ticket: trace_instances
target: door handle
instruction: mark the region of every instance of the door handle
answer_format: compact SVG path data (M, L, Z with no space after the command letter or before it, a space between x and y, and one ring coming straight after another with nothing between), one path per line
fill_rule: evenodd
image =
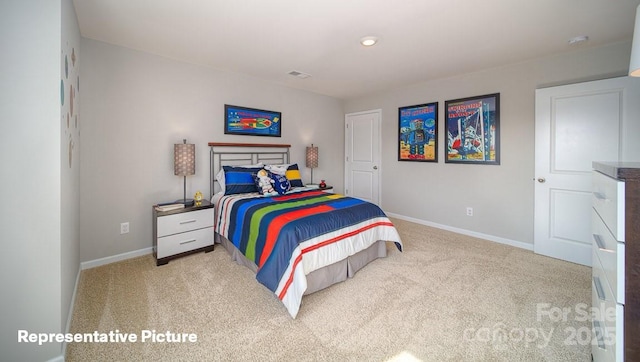
M376 170L379 168L377 166L373 166L373 169Z
M546 179L544 178L539 178L536 180L540 183L545 183L546 181Z

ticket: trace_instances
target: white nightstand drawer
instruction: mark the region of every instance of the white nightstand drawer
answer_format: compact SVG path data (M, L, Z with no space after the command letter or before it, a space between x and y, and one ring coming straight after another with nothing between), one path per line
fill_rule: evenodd
M592 230L594 258L598 258L604 273L614 295L614 300L619 303L624 304L625 279L623 274L625 269L625 243L617 242L597 212L592 211Z
M158 259L186 252L207 246L213 245L214 239L213 226L201 229L192 231L158 238L157 243L157 257Z
M160 237L166 236L211 226L212 228L214 221L214 209L210 208L206 209L157 217L157 236Z
M619 181L597 172L593 172L593 205L596 210L603 220L608 228L612 233L616 240L624 242L625 233L624 214L624 204L625 186L624 182Z

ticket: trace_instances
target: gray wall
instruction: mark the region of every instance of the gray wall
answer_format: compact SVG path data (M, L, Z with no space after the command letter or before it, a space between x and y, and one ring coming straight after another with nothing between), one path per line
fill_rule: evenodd
M383 110L382 207L389 213L525 246L533 244L534 156L534 105L536 88L623 75L628 65L630 44L625 42L610 45L415 85L344 102L332 98L269 84L248 76L219 71L82 38L83 144L81 159L81 260L88 261L146 248L152 246L150 206L155 203L180 198L182 193L182 178L172 175L172 145L185 137L197 147L197 175L186 178L189 197L198 189L208 194L208 141L292 143L292 160L303 163L304 146L313 142L321 147L321 167L314 171L314 179L324 178L341 192L343 188L343 113L347 113L379 108ZM445 100L495 92L501 93L501 166L444 164L443 108ZM432 101L440 101L439 164L397 162L397 107ZM239 105L283 111L283 138L277 139L224 135L222 130L223 104ZM131 222L131 233L119 235L119 224L125 221ZM474 217L465 216L466 206L474 207ZM309 170L302 167L305 180L309 179Z
M187 192L189 198L198 190L209 196L209 142L291 143L292 161L300 163L304 181L309 182L310 172L304 166L304 147L313 143L319 146L320 164L314 171L314 180L325 179L342 192L343 174L344 116L342 102L333 98L270 84L245 75L219 71L83 38L81 42L82 140L81 167L81 261L88 261L152 247L151 206L155 203L180 199L183 194L183 178L173 175L173 144L182 142L183 138L196 145L196 175L187 177ZM282 138L223 135L224 103L282 112ZM130 221L130 234L120 235L120 222Z
M63 143L66 139L61 127L61 116L64 111L61 102L62 54L66 49L60 45L80 34L75 21L71 0L57 1L44 0L32 1L11 0L2 2L0 21L3 49L0 65L2 72L1 93L0 152L3 168L0 178L2 196L0 238L6 255L0 266L0 278L3 291L0 299L1 359L9 361L39 361L61 357L61 343L31 344L17 343L17 330L26 330L32 333L57 333L64 332L79 264L78 197L79 170L64 165ZM62 30L62 12L69 24Z
M534 122L535 88L624 75L629 67L630 43L624 42L590 50L584 50L562 55L419 84L347 101L344 108L347 113L379 108L383 110L382 135L383 150L382 169L382 206L387 212L437 225L483 235L526 246L533 243L534 181ZM500 136L501 162L500 166L444 164L445 131L444 126L444 100L500 92ZM397 162L398 107L439 101L439 163ZM465 213L467 205L474 208L474 217L467 217Z

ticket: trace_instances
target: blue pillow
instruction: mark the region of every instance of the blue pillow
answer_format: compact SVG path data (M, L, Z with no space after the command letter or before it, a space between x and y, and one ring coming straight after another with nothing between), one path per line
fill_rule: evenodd
M251 168L227 166L222 166L225 174L225 195L259 192L255 184L255 175L263 168Z
M273 188L275 189L278 194L282 195L289 191L291 189L291 185L289 181L286 176L278 174L272 173L270 175L271 178L274 182Z

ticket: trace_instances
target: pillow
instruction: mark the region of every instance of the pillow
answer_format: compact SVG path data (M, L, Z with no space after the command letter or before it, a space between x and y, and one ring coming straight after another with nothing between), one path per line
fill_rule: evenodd
M225 175L224 170L225 169L221 168L215 177L223 192L225 191ZM254 165L248 165L234 166L232 167L251 168L259 168L263 167L263 163L258 163Z
M286 176L278 174L272 173L270 175L272 180L274 181L273 187L278 194L282 195L289 191L291 189L291 185L289 181Z
M304 185L301 179L301 175L297 164L291 164L287 169L286 174L285 174L287 179L289 180L291 187L304 187Z
M286 176L287 168L290 165L267 165L266 167L265 165L265 170L269 171L270 173L277 174L281 175Z
M254 168L243 167L223 166L225 181L225 187L224 194L226 195L258 192L255 182L255 176L262 168L258 167Z

